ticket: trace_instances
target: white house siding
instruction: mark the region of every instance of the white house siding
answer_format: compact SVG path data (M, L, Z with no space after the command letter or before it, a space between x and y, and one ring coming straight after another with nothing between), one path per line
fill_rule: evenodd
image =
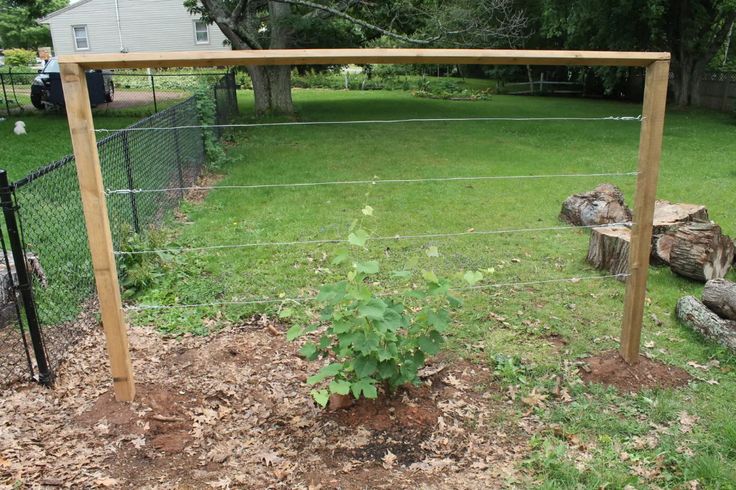
M199 44L195 43L194 22L197 18L189 14L183 5L183 0L118 0L123 47L129 52L160 51L229 50L225 37L216 25L209 25L209 44ZM82 0L79 4L57 14L52 14L42 22L50 26L55 55L93 53L117 53L121 51L121 44L116 19L115 0ZM72 27L86 24L90 50L76 50Z

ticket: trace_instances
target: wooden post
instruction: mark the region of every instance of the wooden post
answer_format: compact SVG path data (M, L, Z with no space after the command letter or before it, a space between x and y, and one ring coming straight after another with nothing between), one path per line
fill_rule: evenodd
M116 399L120 401L132 401L135 396L135 388L128 343L127 331L118 281L107 208L85 72L79 64L61 64L61 75L67 114L76 164L82 202L100 306L102 319L110 361Z
M652 234L652 228L661 151L669 72L669 61L655 61L646 68L645 88L640 139L638 176L636 187L634 210L634 224L632 230L629 263L629 275L625 294L620 353L629 364L635 364L639 359L640 342L644 311Z

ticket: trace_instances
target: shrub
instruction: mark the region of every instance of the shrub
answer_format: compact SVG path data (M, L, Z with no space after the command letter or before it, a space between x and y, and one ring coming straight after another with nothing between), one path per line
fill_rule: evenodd
M5 59L5 63L10 66L28 66L34 64L36 59L36 54L33 50L19 49L8 49L4 51Z
M327 326L317 340L305 342L299 353L308 360L330 360L328 364L307 380L308 384L322 386L312 390L311 395L318 404L326 406L332 394L370 398L377 398L380 386L393 393L401 385L421 383L417 372L424 366L427 357L438 353L445 340L445 334L451 322L451 308L460 306L461 302L450 294L450 282L431 271L422 271L420 279L410 270L393 271L390 276L406 282L403 293L388 295L376 293L373 286L382 268L377 260L358 261L345 249L332 260L333 265L347 265L349 269L345 280L322 286L316 300L322 306L321 325L313 324L306 327L295 325L287 331L287 339L293 340L316 331L321 326ZM354 249L364 249L370 234L355 223L347 239ZM464 275L469 284L483 279L477 271ZM362 213L372 216L373 211L368 205ZM420 282L422 286L413 286L413 282Z
M210 85L205 82L201 82L197 87L195 91L195 95L197 102L197 107L202 125L214 125L216 122L216 103L213 96L213 91ZM227 156L214 130L205 128L203 132L204 138L204 147L208 170L216 170L222 167L227 161Z

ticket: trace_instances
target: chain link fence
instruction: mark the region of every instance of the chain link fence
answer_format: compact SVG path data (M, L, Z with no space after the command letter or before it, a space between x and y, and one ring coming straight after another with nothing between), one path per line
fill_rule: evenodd
M31 259L20 265L27 269L32 295L32 301L20 301L16 292L23 284L9 285L13 293L5 306L8 310L7 319L0 324L0 385L34 376L49 380L67 350L86 330L79 316L88 315L88 304L94 297L95 287L74 157L70 155L48 165L9 185L5 190L13 199L4 209L7 229L13 221L17 226L22 246L21 255ZM198 179L205 163L204 132L197 96L185 100L97 141L104 184L109 189L155 189L193 186ZM183 191L176 190L168 193L121 193L108 196L108 209L114 245L118 249L131 232L143 233L160 225L184 197ZM234 73L229 73L216 82L211 93L216 105L215 120L223 123L230 123L238 112ZM42 344L31 351L25 330L33 333L34 327L42 332ZM14 313L20 304L24 314ZM12 280L14 276L11 270L6 276ZM45 361L48 373L42 372ZM13 254L5 253L6 261ZM32 316L38 316L35 326ZM163 128L150 131L144 128Z
M138 115L147 115L156 113L181 102L192 96L200 85L214 86L227 78L223 72L198 71L190 72L175 70L161 72L133 71L110 71L106 70L102 72L104 92L93 105L96 112L128 112ZM52 88L52 84L61 84L58 71L52 71L46 76L34 71L18 68L0 72L0 116L16 115L28 111L59 110L60 108L51 93L62 93Z

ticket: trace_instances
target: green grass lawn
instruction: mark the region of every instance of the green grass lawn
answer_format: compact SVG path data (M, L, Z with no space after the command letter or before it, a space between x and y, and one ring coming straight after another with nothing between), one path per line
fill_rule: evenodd
M70 135L65 113L55 112L46 112L27 111L21 114L10 116L0 123L0 167L7 171L11 180L18 180L33 170L64 157L72 152ZM135 122L141 117L136 113L95 114L95 123L96 127L115 128L125 127ZM13 133L15 121L25 121L27 135L18 136Z
M550 399L534 411L546 428L531 438L532 449L520 485L562 488L684 487L687 481L697 480L706 488L732 488L736 477L736 426L729 409L736 392L735 360L729 353L678 326L673 313L676 300L684 294L699 294L703 286L676 277L667 269L652 270L643 337L645 354L688 370L697 379L686 388L622 395L611 389L581 385L570 362L588 354L616 348L623 305L624 285L612 279L497 288L462 293L464 305L455 315L448 346L455 355L495 367L500 356L510 360L497 369L501 388L518 385L522 397L534 389L548 395L559 375L572 400ZM616 121L502 122L498 121L253 128L233 131L221 185L265 184L355 180L622 172L636 171L639 124ZM623 176L329 186L212 191L202 203L185 203L182 216L144 246L178 247L345 238L355 218L377 236L385 236L561 226L557 216L563 199L605 181L618 184L633 203L634 177ZM166 255L163 267L151 271L150 283L136 299L138 304L180 304L307 296L346 273L346 268L330 264L340 245L296 245ZM369 242L364 257L381 259L383 272L400 269L431 270L450 276L469 270L482 270L485 284L537 281L602 275L584 263L589 233L572 229L545 232ZM727 233L736 234L736 180L734 124L732 116L700 111L670 112L667 119L659 198L705 204ZM349 120L492 116L579 116L639 115L639 105L602 101L495 96L492 101L458 102L418 99L406 93L294 90L300 120ZM165 331L205 333L258 312L275 313L287 306L296 310L291 322L307 322L313 306L287 304L189 308L137 313L132 323L153 325ZM388 292L401 287L400 281L382 273L375 287ZM518 421L527 408L518 400L509 406L509 424ZM680 425L681 412L700 417L691 432ZM16 145L18 171L34 166ZM707 371L689 366L688 361L703 365L714 359L721 364ZM568 342L561 351L548 342L553 333ZM49 121L39 118L28 123L29 141L34 129ZM250 97L241 93L243 114L251 109ZM363 218L360 210L367 204L375 210L373 217ZM65 137L52 157L61 156ZM438 258L425 253L437 246Z

